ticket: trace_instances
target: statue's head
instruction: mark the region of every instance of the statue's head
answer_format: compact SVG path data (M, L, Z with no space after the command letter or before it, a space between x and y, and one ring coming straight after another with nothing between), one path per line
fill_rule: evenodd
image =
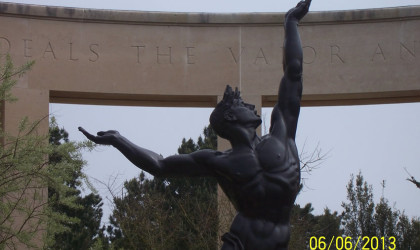
M216 106L214 110L210 116L210 123L212 127L220 137L227 139L231 139L232 133L235 129L248 128L252 128L255 130L261 124L261 120L256 111L254 105L248 104L243 101L240 95L240 92L236 87L234 92L231 87L227 85L223 98Z

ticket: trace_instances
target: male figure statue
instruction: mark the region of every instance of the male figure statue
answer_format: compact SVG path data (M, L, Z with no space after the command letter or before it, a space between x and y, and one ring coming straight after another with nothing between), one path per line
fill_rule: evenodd
M238 212L234 219L229 232L223 236L223 250L236 249L262 250L267 249L287 249L290 236L290 213L299 189L300 181L300 168L297 149L295 143L295 136L302 92L302 50L297 27L299 21L307 14L311 0L305 0L300 2L286 14L284 27L285 31L283 67L284 75L281 81L278 96L278 101L272 112L269 134L260 139L256 134L256 128L261 124L261 120L254 110L254 106L243 102L237 89L234 91L227 85L223 99L216 107L210 117L210 124L218 135L230 141L232 149L225 152L210 150L202 150L189 154L172 156L165 158L153 152L135 145L116 131L97 132L97 136L92 135L82 128L78 128L89 139L98 144L112 145L127 157L133 164L155 176L210 176L216 178L219 184L235 207Z

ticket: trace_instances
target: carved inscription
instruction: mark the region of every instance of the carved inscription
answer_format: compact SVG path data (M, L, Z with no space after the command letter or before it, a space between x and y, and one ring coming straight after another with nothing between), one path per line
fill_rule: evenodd
M137 62L138 63L140 64L141 63L141 59L144 55L144 51L146 47L147 46L138 45L134 45L130 47L135 48L136 48Z
M10 52L11 47L11 43L10 42L7 38L4 37L0 37L0 55L4 55Z
M53 48L50 41L49 43L48 41L48 44L45 50L44 51L43 56L41 57L46 58L47 58L49 53L51 53L51 54L53 58L53 59L57 59L56 58Z
M69 47L70 50L69 53L70 51L69 60L73 61L77 61L79 60L78 58L74 58L73 55L73 43L69 43L70 46Z
M261 63L261 62L267 64L269 64L262 48L260 48L254 62L254 64Z
M407 45L401 42L400 43L400 58L405 61L408 60L412 60L416 58L416 46L418 42L419 41L412 41L414 42L410 45L407 44Z
M186 60L187 64L195 64L195 57L194 53L195 47L186 47Z
M167 65L177 64L196 65L206 61L205 53L200 53L202 48L194 45L176 46L171 45L157 46L141 44L126 45L122 45L114 52L112 47L106 50L98 43L83 44L72 41L66 42L48 41L40 42L30 38L23 38L17 41L12 40L5 36L0 36L0 55L4 55L8 53L16 53L21 54L25 58L32 58L53 61L57 61L67 60L76 63L85 61L94 63L101 60L101 53L122 53L117 51L123 51L124 47L131 56L126 57L127 63ZM358 63L365 61L367 63L371 62L376 63L386 62L394 60L398 60L410 63L418 62L417 52L420 41L413 40L395 43L389 42L379 42L375 44L363 45L359 45L358 50L353 52L348 47L334 43L328 45L315 47L311 45L304 45L303 48L304 57L303 62L306 64L328 63L338 65L351 64L354 59L356 53ZM249 48L245 46L240 48L230 47L212 48L215 52L213 56L219 56L221 60L229 60L234 65L241 63L247 63L256 65L262 67L279 62L278 58L281 54L282 48L262 47L257 47ZM360 53L363 49L364 53Z
M239 53L237 52L239 54L235 55L235 53L231 47L229 47L228 50L230 51L230 55L231 55L235 64L237 64L242 54L244 47L241 47L241 49Z
M334 63L343 63L344 65L345 61L344 60L341 55L340 57L339 51L340 53L340 47L337 45L332 45L330 46L331 52L331 61L329 62Z
M168 47L166 51L167 52L161 52L165 49L160 49L160 47L156 47L157 49L157 54L156 52L157 59L157 63L160 64L172 64L172 47Z
M255 53L253 64L269 64L269 62L265 52L263 48L259 48L258 50L254 50L254 51L250 53ZM239 61L241 61L242 55L244 53L245 47L241 47L241 50L235 52L235 49L231 48L233 47L228 47L229 54L230 54L235 64L238 64ZM250 51L245 51L248 52Z
M314 47L308 46L302 46L303 54L305 55L303 59L303 63L306 64L311 64L315 62L317 55L317 53Z
M95 62L99 60L99 44L90 44L89 47L89 49L92 55L89 57L89 61L91 62Z
M152 48L155 51L151 51L151 48L144 45L132 45L129 47L135 49L136 53L136 62L139 64L145 63L168 64L174 64L173 49L177 49L179 48L174 48L170 46L168 47L160 47L160 46ZM196 63L196 58L195 51L196 47L192 46L186 46L184 52L185 60L180 60L189 65ZM146 62L146 53L148 54L153 53L156 59L155 61L151 62Z
M44 43L37 43L32 39L24 38L20 41L11 41L6 37L0 37L0 55L4 55L8 53L14 53L21 51L24 58L40 58L44 60L50 60L57 61L65 59L71 61L76 62L84 60L91 62L95 62L99 60L100 56L100 47L99 43L93 43L86 45L81 46L80 44L75 43L71 42L67 43L48 41ZM63 50L63 47L68 49Z
M30 39L23 39L24 43L24 47L23 51L24 57L32 57L31 54L31 44L32 40Z
M372 62L376 60L380 60L384 61L386 60L383 49L382 48L380 44L378 43L374 53L373 54L372 58L371 59Z

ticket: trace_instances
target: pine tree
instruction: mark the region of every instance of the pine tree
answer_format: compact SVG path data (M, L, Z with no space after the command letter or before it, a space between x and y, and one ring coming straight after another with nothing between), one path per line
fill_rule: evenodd
M388 200L383 195L377 205L373 201L373 191L371 186L366 183L360 171L355 180L353 174L347 186L347 203L342 203L344 210L342 217L344 236L350 236L353 240L367 236L371 240L374 236L381 240L381 248L386 249L420 249L420 219L415 217L410 220L406 215L395 208L391 207ZM363 249L360 243L358 249ZM353 246L357 243L354 240ZM367 239L363 241L366 243Z
M74 167L70 179L65 180L64 184L69 188L62 198L74 200L74 204L69 205L65 203L57 202L57 192L53 187L49 187L48 192L48 196L50 200L50 208L55 212L66 216L70 220L65 220L61 222L62 226L67 229L55 235L53 240L48 246L53 249L89 249L94 245L97 237L100 233L100 224L102 216L102 199L98 194L90 193L83 197L80 190L83 183L86 179L82 171L84 164L80 157L76 157L72 156L70 150L66 156L53 151L49 156L50 164L58 164L63 161L71 161ZM54 118L52 116L49 129L49 143L55 147L66 146L62 144L71 144L68 138L69 135L65 129L58 126Z
M375 236L376 231L374 221L374 210L375 206L373 200L373 193L372 186L368 185L362 175L360 171L355 180L353 174L347 186L347 195L348 203L343 202L342 206L344 209L343 215L344 235L352 237L355 246L358 236L364 236L371 237Z

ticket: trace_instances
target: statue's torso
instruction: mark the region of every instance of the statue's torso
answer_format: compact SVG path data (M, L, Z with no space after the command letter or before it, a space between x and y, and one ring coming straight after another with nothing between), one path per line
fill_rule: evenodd
M299 189L300 179L300 167L295 142L291 139L281 139L268 135L258 142L253 150L238 153L232 152L221 155L218 163L222 162L219 173L221 177L218 178L219 183L238 211L238 213L232 225L231 230L236 235L243 241L248 241L247 246L250 244L259 244L262 242L270 243L271 247L267 246L267 249L277 249L276 244L282 244L288 241L289 235L289 222L290 212Z
M300 184L300 175L299 162L294 141L292 140L284 140L284 142L275 137L267 136L260 141L253 150L247 152L233 153L233 152L220 156L226 159L219 161L225 163L221 166L219 183L223 189L239 211L252 216L265 216L269 212L271 217L280 209L293 206L294 201Z

